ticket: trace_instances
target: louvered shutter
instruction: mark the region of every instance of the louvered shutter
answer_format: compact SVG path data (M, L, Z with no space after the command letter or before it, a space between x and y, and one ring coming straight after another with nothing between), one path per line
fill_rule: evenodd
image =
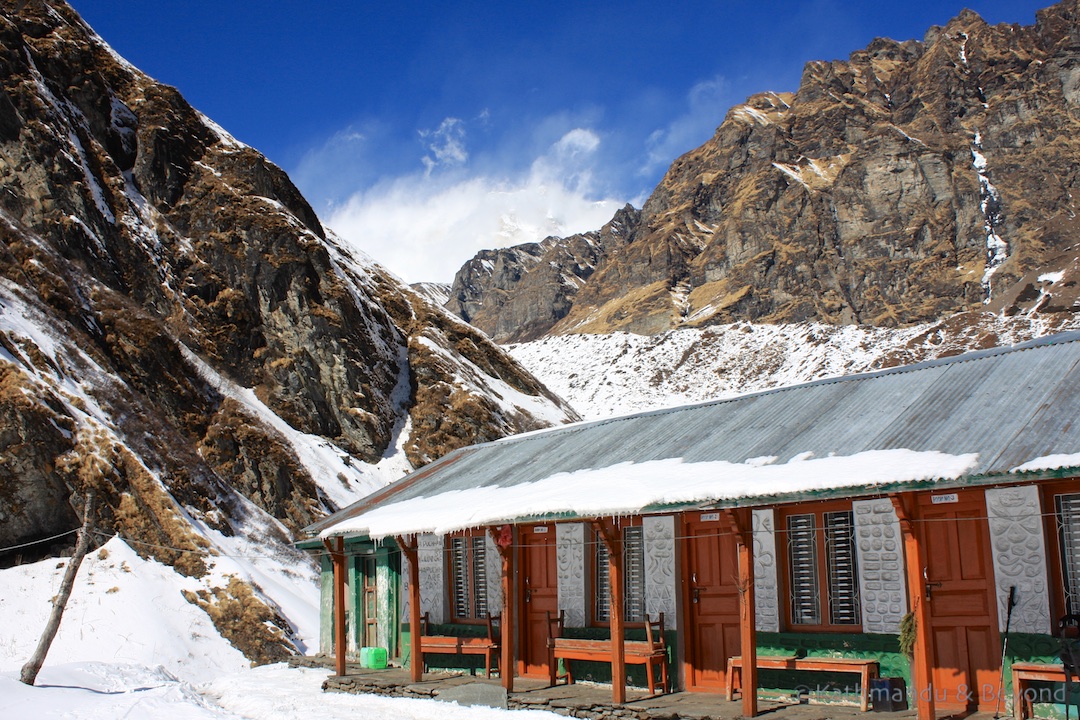
M1080 493L1056 496L1057 521L1061 545L1062 573L1065 589L1066 612L1071 613L1080 613Z
M472 617L479 618L486 617L488 613L487 600L487 584L486 551L485 539L483 535L471 537L472 551L472 602L473 612Z
M793 624L820 624L821 620L818 591L818 571L815 520L815 514L789 515L787 521L788 549L788 559L790 570L791 619Z
M859 601L859 586L857 574L856 545L854 535L854 521L852 512L825 512L824 517L824 526L828 580L829 622L835 625L856 625L862 622Z
M466 538L462 537L452 537L450 541L450 551L452 582L452 600L455 618L470 618L470 598L468 578L469 574L468 549Z
M607 547L603 542L598 533L594 533L593 538L595 549L594 595L594 622L608 622L610 618L610 584Z
M624 595L625 599L624 618L627 622L643 622L645 618L645 589L643 529L639 526L624 528L624 564L625 570Z
M623 528L624 583L624 619L629 622L641 622L645 620L645 581L643 529L639 526ZM607 549L597 533L594 539L596 549L595 556L594 589L594 622L610 622L610 581Z

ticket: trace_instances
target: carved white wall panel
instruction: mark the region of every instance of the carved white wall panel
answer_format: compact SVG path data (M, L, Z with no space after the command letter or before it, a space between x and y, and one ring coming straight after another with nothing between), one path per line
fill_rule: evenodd
M558 603L559 609L565 611L565 619L567 627L583 627L586 622L585 562L586 538L590 537L585 523L556 523L557 581Z
M665 629L677 629L675 531L675 518L671 516L643 517L642 526L645 561L645 579L646 613L654 618L663 611L665 617Z
M863 633L899 634L900 622L907 610L903 550L900 525L891 501L886 498L852 502L856 537Z
M994 488L986 490L986 496L997 592L1000 629L1005 630L1010 587L1016 586L1017 605L1013 609L1010 631L1028 633L1051 633L1047 576L1047 565L1041 507L1038 488L1033 485L1016 487Z
M445 596L446 592L444 538L430 533L419 535L418 544L418 558L420 581L421 611L429 613L431 623L442 623L448 620L445 611Z
M487 586L487 593L488 611L490 615L502 614L503 610L502 575L502 561L497 549L489 534L485 532L485 559Z
M755 601L756 629L763 632L778 632L780 628L774 517L772 509L753 510L753 545L755 581Z

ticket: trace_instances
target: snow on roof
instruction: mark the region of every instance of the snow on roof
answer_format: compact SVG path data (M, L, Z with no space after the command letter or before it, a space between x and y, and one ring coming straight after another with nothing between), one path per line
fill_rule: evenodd
M851 486L862 486L916 480L954 479L964 474L978 460L975 454L954 456L936 452L916 452L908 450L868 451L847 457L809 458L801 455L782 465L717 461L686 464L679 458L636 463L622 463L603 468L559 473L539 481L504 487L492 486L450 491L380 506L323 532L324 536L362 532L375 540L392 535L429 532L444 534L467 528L499 524L524 518L547 517L569 514L580 517L634 514L656 505L690 505ZM657 482L668 477L671 482Z
M664 506L703 507L724 504L762 504L767 497L791 499L827 490L864 493L885 486L941 481L955 485L968 479L1033 471L1059 471L1080 466L1080 424L1072 422L1080 410L1080 333L1066 333L1013 347L989 350L866 374L825 380L722 400L558 428L462 449L421 471L422 477L408 478L308 529L324 537L361 534L377 537L418 532L447 532L482 525L573 516L586 517L632 514Z

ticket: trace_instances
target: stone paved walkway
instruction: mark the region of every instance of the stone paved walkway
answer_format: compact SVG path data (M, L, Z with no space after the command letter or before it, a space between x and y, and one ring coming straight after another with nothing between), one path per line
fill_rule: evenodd
M542 709L570 717L598 720L613 718L629 720L732 720L742 717L740 700L728 702L722 694L678 692L651 697L646 690L627 687L628 702L620 706L612 703L610 686L587 683L550 687L546 681L515 677L514 691L504 698L509 709ZM496 697L502 693L498 678L486 679L481 672L478 676L425 673L422 682L412 684L408 670L400 668L373 670L349 664L346 676L331 676L324 684L324 690L420 698L435 698L444 693L461 696L463 686L477 684L489 686L477 689L476 695ZM801 704L783 699L760 698L759 704L760 715L771 720L908 720L915 717L915 711L862 713L855 705ZM293 658L291 665L333 667L332 659L320 657ZM981 716L970 716L969 720L980 720Z

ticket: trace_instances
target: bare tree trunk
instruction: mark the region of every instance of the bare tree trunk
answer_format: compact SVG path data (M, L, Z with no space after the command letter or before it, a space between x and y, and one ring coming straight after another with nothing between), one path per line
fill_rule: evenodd
M87 492L84 511L84 523L79 535L74 555L68 563L59 593L54 600L52 612L46 627L32 656L21 669L20 681L28 685L33 685L56 635L80 565L88 550L93 526L93 517L95 502L94 489Z

